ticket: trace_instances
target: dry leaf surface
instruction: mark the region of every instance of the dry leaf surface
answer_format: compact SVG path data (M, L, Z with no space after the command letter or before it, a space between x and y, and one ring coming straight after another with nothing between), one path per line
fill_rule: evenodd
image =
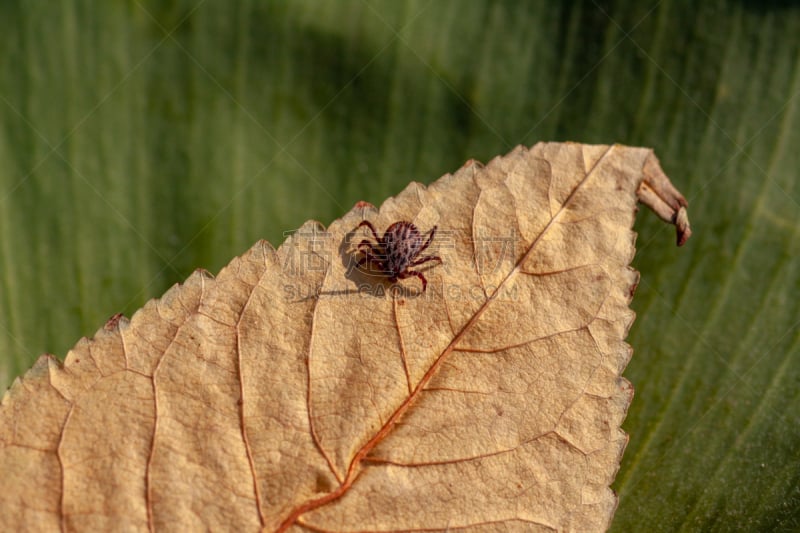
M638 277L629 265L634 253L633 220L637 196L678 228L680 244L690 235L684 200L670 184L649 148L542 143L481 165L472 161L426 188L415 183L377 210L363 203L327 228L308 222L276 251L261 241L214 277L199 271L128 319L116 316L90 340L81 340L63 362L46 355L5 394L0 411L0 514L7 530L207 530L374 531L466 529L470 531L605 530L617 503L610 486L628 438L620 429L633 389L620 375L632 353L624 339L635 315L628 307ZM369 234L356 226L367 218L381 231L397 220L412 220L420 229L439 228L430 250L444 261L420 266L430 284L424 294L416 277L393 284L355 268L355 245Z

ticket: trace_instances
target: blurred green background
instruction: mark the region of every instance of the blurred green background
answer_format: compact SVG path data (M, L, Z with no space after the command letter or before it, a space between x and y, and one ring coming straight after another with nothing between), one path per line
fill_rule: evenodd
M486 161L519 145L547 139L652 146L675 185L688 196L695 235L683 249L674 248L673 231L648 212L639 213L636 267L643 276L633 306L638 316L628 340L636 350L625 375L637 389L625 426L631 438L615 486L621 499L613 531L738 530L800 530L800 118L800 6L797 2L705 1L468 2L464 1L90 1L66 0L59 2L0 2L0 387L4 388L44 351L63 356L81 335L91 336L115 312L130 314L199 267L215 272L262 237L276 244L308 218L328 224L361 199L378 204L413 180L430 182L471 158Z

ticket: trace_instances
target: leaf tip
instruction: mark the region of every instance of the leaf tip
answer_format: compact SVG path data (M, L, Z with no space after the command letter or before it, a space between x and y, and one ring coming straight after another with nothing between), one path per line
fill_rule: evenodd
M675 215L673 224L675 224L677 233L677 246L683 246L690 237L691 237L692 233L688 217L688 213L685 206L681 206Z
M677 190L663 171L655 154L651 150L643 166L643 179L637 190L637 196L640 202L646 205L663 220L676 226L677 238L677 246L683 246L692 234L688 218L688 203L683 195Z

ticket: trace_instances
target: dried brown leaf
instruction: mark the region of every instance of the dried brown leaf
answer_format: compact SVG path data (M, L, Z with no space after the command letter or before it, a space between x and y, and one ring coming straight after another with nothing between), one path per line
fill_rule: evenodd
M199 271L127 320L117 315L90 340L81 340L61 363L46 355L5 394L0 411L0 514L7 530L253 530L372 531L468 529L472 531L603 530L609 525L617 500L610 487L628 437L620 429L633 389L620 375L632 352L623 341L635 315L627 308L639 275L628 266L634 252L633 220L637 196L678 227L680 244L690 235L684 199L668 182L650 149L549 143L518 149L484 167L472 161L426 188L415 183L377 210L363 203L327 228L308 222L276 251L261 241L214 277ZM397 220L412 220L421 229L440 228L431 248L444 262L424 264L429 287L423 294L415 277L394 285L354 268L354 245L365 235L355 227L366 217L381 231Z

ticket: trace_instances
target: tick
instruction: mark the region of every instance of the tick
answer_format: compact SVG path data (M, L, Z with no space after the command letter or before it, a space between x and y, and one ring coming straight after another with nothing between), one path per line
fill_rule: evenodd
M422 252L427 249L433 240L437 225L424 234L412 223L408 221L399 221L392 224L384 232L383 236L379 236L375 228L371 222L364 220L355 229L365 226L369 228L376 242L371 242L365 238L356 248L363 256L357 262L359 267L374 265L382 275L386 276L391 283L414 276L419 278L422 283L422 292L426 292L427 280L421 272L411 270L411 268L431 261L438 261L441 265L442 261L439 256L421 256Z

